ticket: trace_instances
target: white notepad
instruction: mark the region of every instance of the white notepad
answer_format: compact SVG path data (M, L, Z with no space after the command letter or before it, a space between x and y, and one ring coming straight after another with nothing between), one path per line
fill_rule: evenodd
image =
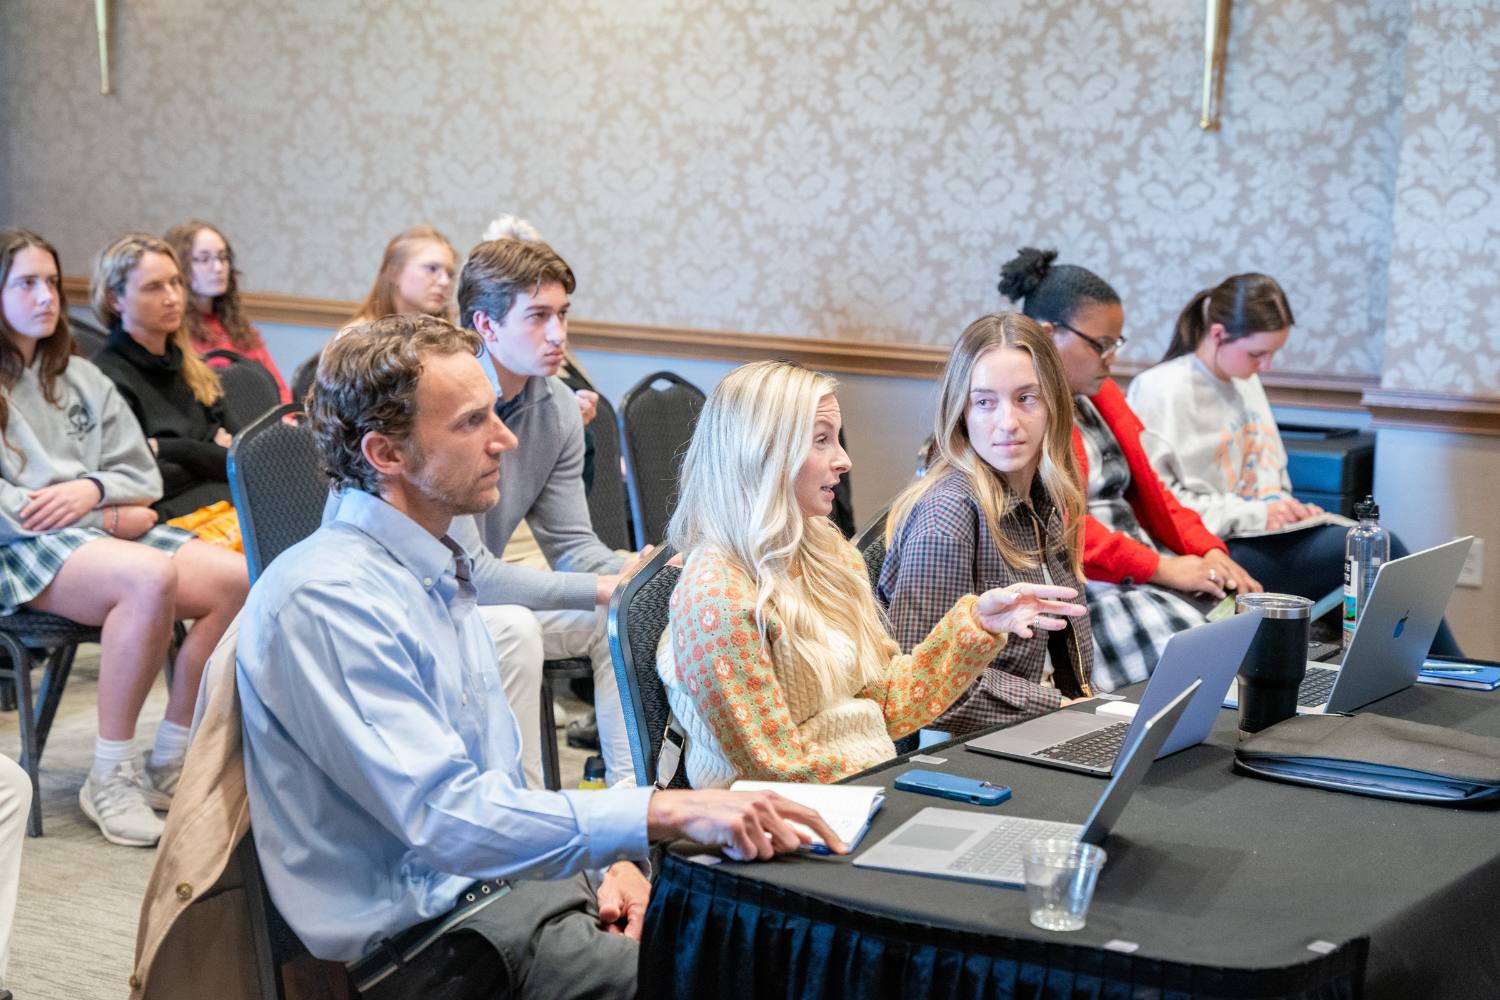
M1237 531L1233 534L1233 538L1255 538L1292 533L1328 525L1334 525L1346 528L1356 526L1356 521L1338 514L1326 512L1303 520L1283 525L1275 529Z
M817 811L845 844L852 851L867 830L871 819L885 801L884 786L850 785L835 785L739 780L730 786L733 791L771 791ZM802 824L793 822L793 826L813 840L806 849L818 852L828 851L823 840Z

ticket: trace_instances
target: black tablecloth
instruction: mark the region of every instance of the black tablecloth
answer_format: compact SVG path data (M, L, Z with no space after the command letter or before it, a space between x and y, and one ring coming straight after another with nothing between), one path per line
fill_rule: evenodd
M641 971L642 996L797 997L895 996L1176 997L1183 996L1500 997L1500 933L1490 913L1500 902L1500 816L1493 812L1400 803L1256 780L1231 773L1236 716L1224 711L1208 742L1155 763L1105 845L1109 856L1083 931L1047 933L1029 925L1024 891L860 869L843 859L798 856L767 864L703 864L675 854L664 860L647 917ZM1016 793L1000 810L1041 819L1081 822L1104 787L1102 779L976 754L957 743L926 751L948 759L939 769L1009 784ZM1417 686L1369 706L1366 710L1500 737L1500 695ZM889 798L860 848L871 845L923 807L979 808L893 790L893 779L912 764L898 760L853 780L885 785Z

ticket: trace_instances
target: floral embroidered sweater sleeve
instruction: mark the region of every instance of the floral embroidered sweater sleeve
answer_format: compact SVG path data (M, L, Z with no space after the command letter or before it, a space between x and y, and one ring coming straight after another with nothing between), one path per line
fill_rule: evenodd
M769 645L761 639L755 621L753 583L749 576L717 552L694 552L672 597L670 632L679 679L731 763L743 778L827 783L874 764L843 751L836 740L806 739L791 711L781 677L798 666L772 660L786 649L776 642L783 626L773 616L768 625ZM935 719L973 683L1003 646L1005 638L982 630L973 619L974 595L963 597L910 654L902 654L894 642L888 644L879 678L855 697L874 702L884 723L883 739L906 734ZM861 734L850 734L852 746Z

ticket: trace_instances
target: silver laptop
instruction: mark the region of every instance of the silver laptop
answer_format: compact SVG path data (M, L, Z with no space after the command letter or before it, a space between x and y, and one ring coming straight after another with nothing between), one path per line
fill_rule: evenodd
M1201 743L1209 734L1220 712L1220 699L1212 695L1230 685L1253 639L1262 616L1256 611L1176 633L1170 638L1147 685L1132 721L1072 709L1053 712L975 739L966 745L972 750L1103 776L1112 775L1123 748L1138 738L1144 722L1199 679L1203 682L1203 695L1193 700L1181 724L1165 738L1158 755L1164 756Z
M926 807L853 861L854 866L1014 886L1024 885L1022 858L1028 843L1039 838L1074 838L1096 845L1102 844L1170 733L1175 729L1204 681L1194 681L1142 726L1142 736L1123 756L1118 774L1108 783L1084 826L973 811Z
M1467 536L1380 565L1364 610L1340 666L1310 661L1298 695L1298 714L1347 713L1415 684L1474 538ZM1238 681L1231 678L1223 704L1227 708L1238 708Z

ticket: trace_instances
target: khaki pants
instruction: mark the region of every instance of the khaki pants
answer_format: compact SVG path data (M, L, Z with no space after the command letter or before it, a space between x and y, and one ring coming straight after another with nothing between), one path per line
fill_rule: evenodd
M543 660L586 657L593 666L596 717L609 786L635 774L622 704L607 639L605 610L581 611L534 611L514 605L483 605L479 610L494 643L500 663L503 688L521 727L523 772L529 787L542 788L540 739L551 736L540 732L540 706Z

